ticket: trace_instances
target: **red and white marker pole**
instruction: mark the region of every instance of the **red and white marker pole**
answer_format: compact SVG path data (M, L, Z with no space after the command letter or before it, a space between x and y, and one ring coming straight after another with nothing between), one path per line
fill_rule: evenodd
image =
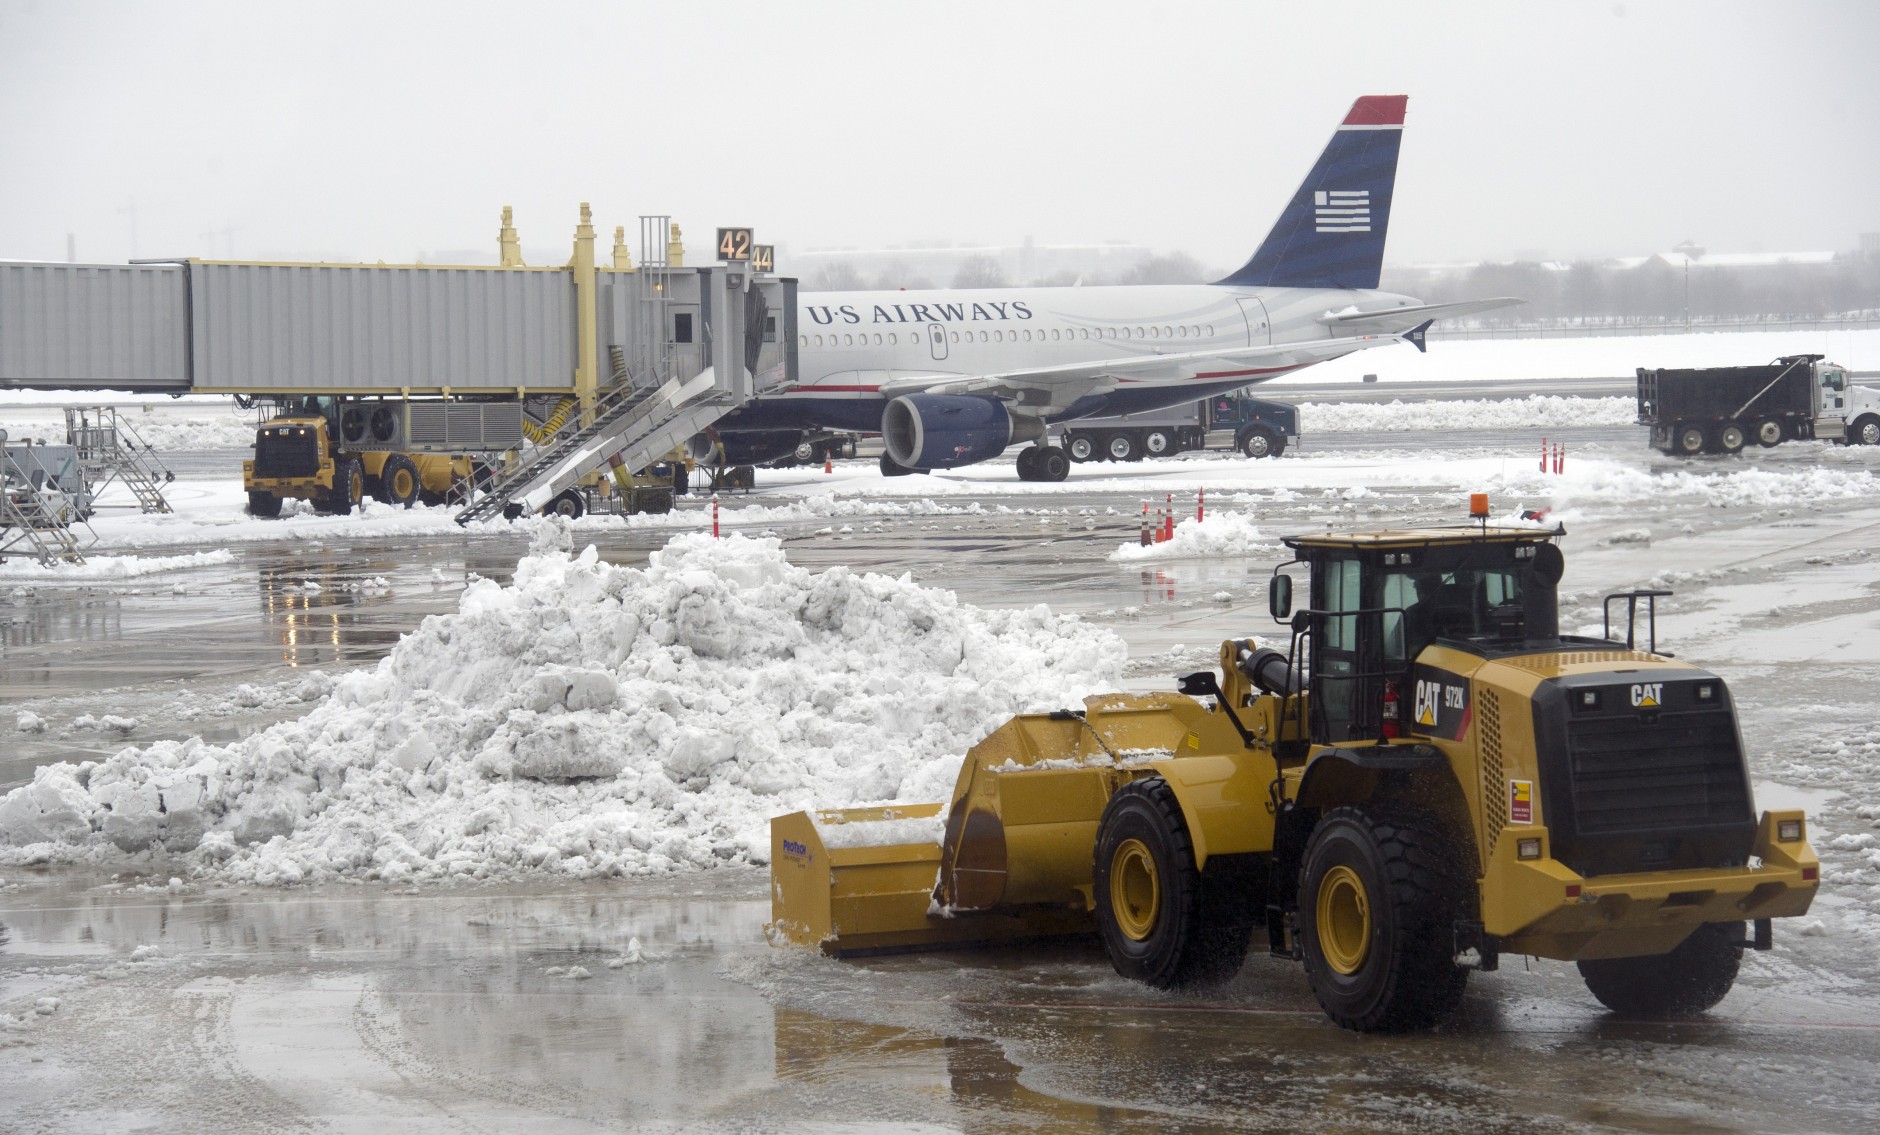
M1172 492L1166 494L1163 518L1162 539L1165 541L1172 540L1174 528L1174 514Z
M1547 437L1541 438L1541 454L1539 466L1539 471L1546 475L1548 468L1549 446Z
M711 501L712 534L714 538L720 538L719 501L718 495L714 494Z
M1198 488L1197 499L1197 506L1196 519L1198 523L1204 522L1205 518L1205 487Z

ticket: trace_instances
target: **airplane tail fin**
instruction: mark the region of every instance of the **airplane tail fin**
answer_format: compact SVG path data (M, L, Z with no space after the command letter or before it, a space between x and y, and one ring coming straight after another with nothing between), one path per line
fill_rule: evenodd
M1378 286L1391 205L1407 95L1360 96L1260 247L1242 268L1216 283L1227 285L1314 288L1373 289Z

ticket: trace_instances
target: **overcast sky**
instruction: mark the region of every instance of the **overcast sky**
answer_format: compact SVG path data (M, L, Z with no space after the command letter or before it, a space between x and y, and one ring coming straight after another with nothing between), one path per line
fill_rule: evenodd
M923 243L1140 243L1233 268L1255 247L1353 99L1368 92L1411 96L1387 256L1390 263L1639 255L1693 239L1713 251L1846 250L1880 225L1880 3L1845 2L1255 3L758 3L682 0L659 4L157 3L0 0L0 259L65 259L69 232L83 261L172 256L402 261L445 249L493 250L500 206L514 204L525 247L565 252L580 200L592 201L603 234L643 213L671 213L701 254L715 225L751 224L761 239L795 249Z

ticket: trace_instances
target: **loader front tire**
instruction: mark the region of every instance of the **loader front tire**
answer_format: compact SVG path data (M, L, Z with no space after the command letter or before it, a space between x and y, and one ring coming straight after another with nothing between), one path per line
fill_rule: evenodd
M1126 785L1113 794L1101 818L1093 863L1094 891L1100 935L1117 973L1161 989L1213 984L1230 979L1242 964L1251 939L1253 912L1257 907L1236 876L1206 877L1196 868L1192 841L1178 801L1164 780L1153 777Z
M1455 965L1452 953L1454 920L1462 915L1461 888L1435 826L1417 812L1371 806L1334 808L1321 818L1306 849L1298 897L1297 922L1309 982L1324 1011L1339 1026L1361 1032L1402 1032L1432 1027L1448 1016L1461 1001L1468 971Z
M1580 961L1577 966L1590 991L1605 1007L1625 1016L1657 1018L1699 1015L1716 1005L1731 989L1740 969L1741 950L1736 943L1745 938L1742 922L1705 923L1666 955Z

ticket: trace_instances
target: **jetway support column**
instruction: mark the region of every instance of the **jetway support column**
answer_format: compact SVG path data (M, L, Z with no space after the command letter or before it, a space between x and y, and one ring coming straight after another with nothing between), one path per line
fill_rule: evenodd
M585 425L591 423L597 392L597 297L595 251L595 235L589 203L583 202L580 207L580 220L575 233L572 258L570 264L574 279L577 334L577 364L574 376L574 387L581 409L581 423Z

